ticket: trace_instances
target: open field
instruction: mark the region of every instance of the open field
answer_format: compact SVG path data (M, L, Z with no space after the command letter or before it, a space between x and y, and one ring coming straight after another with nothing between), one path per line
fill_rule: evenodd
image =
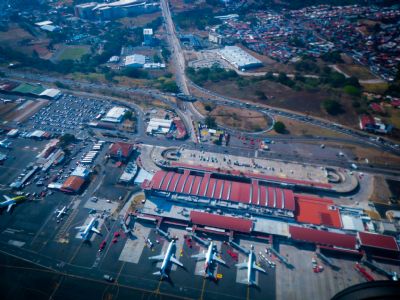
M160 11L149 14L143 14L133 17L128 17L119 19L118 22L123 24L126 27L131 27L133 26L138 27L142 27L158 18L159 17L161 17L161 13Z
M380 83L361 83L362 86L366 92L374 93L377 94L381 94L385 92L388 88L388 83L384 82Z
M319 117L325 118L331 121L350 126L357 127L358 117L352 105L352 101L350 97L343 94L339 94L335 91L296 91L284 85L266 80L258 81L246 80L246 85L240 88L235 80L225 80L217 83L207 82L204 87L219 94L246 101L250 101L272 106L291 110ZM321 107L321 103L327 99L337 99L342 105L344 113L334 116L328 115ZM259 99L256 94L257 91L262 91L269 98L266 100Z
M373 181L373 192L371 196L370 200L376 203L384 204L388 204L389 198L391 197L391 193L388 185L384 177L382 176L374 176ZM381 217L385 218L385 215Z
M211 117L215 117L217 123L228 127L248 131L259 131L265 129L269 127L267 118L261 113L255 111L238 108L223 106L216 106L210 113ZM207 112L204 107L204 103L198 101L194 104L199 111L203 115L207 115Z
M35 51L42 58L47 59L52 55L47 48L49 44L49 39L48 39L40 33L36 37L16 24L10 24L9 28L6 32L0 31L0 45L9 47L19 52L23 53L27 55L31 55Z
M61 49L59 54L57 60L61 61L62 60L80 60L81 57L86 54L89 53L90 49L89 46L67 46L62 49Z
M296 136L320 136L327 137L346 138L350 137L347 135L343 134L330 130L298 121L290 119L280 116L274 116L275 120L283 122L285 124L288 134ZM269 132L268 131L268 135L281 135L273 131Z
M77 73L73 73L70 75L67 76L70 77L75 80L80 81L82 80L94 83L105 83L106 81L103 74L97 73L90 73L86 74L82 73L79 73L75 72Z
M386 106L385 109L385 110L387 113L388 117L385 117L384 120L390 124L392 124L395 128L400 129L400 109L394 108L390 106Z
M345 73L349 76L353 76L359 79L359 80L363 80L376 79L377 77L370 72L366 67L359 65L339 64L341 65L337 65L340 70Z

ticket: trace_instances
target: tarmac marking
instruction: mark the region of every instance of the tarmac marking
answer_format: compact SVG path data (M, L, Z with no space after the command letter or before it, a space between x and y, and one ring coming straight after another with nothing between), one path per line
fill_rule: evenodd
M203 300L204 293L206 281L206 280L205 276L203 279L203 283L201 291L201 294L199 299L202 300Z
M58 240L60 240L65 233L67 232L69 227L74 219L78 213L78 209L74 209L69 215L67 219L60 229L55 239ZM75 199L72 201L71 201L72 203Z
M157 287L155 291L154 292L157 296L160 292L160 287L162 283L162 279L160 279Z
M95 279L87 277L76 275L61 272L49 269L44 269L28 267L24 267L8 265L0 265L0 267L27 270L42 272L47 273L55 274L72 278L84 280L88 280L89 281L104 284L113 285L115 284L105 282L104 280ZM132 290L140 291L144 293L149 293L150 295L153 291L142 288L130 286L126 285L116 284L119 288L120 287ZM171 297L178 299L187 300L192 300L191 298L183 297L178 295L167 293L161 293L160 296ZM13 256L15 257L21 259L17 256ZM8 253L5 254L9 255Z
M250 286L248 285L247 287L246 300L249 300L250 298Z
M81 248L83 244L83 241L78 247L76 251L74 253L70 260L68 262L70 265L71 263L74 259L78 253Z
M62 282L64 278L65 277L61 277L59 281L57 282L55 287L52 293L49 297L49 300L52 299L54 299L54 295L55 295Z

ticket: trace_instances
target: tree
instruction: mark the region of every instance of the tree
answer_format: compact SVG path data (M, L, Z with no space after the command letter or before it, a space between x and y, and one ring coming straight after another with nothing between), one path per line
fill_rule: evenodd
M346 93L352 96L356 97L361 95L361 93L360 89L354 86L350 85L346 85L344 88L345 93Z
M329 114L331 115L335 115L339 114L343 112L343 109L341 105L338 101L329 99L322 101L322 106L325 111Z
M215 118L209 115L205 118L205 125L209 128L216 128L217 126Z
M255 93L255 94L259 100L266 100L268 99L264 92L260 90L256 90Z
M74 142L76 139L74 135L72 134L67 133L63 135L59 138L60 147L64 149L70 144Z
M56 87L63 89L68 89L71 88L67 85L59 81L55 81L54 83Z
M125 112L124 117L125 119L130 120L132 119L133 114L131 110L129 110Z
M276 121L273 127L273 128L275 131L276 132L282 134L286 132L286 127L284 123L280 121Z
M210 103L206 103L208 104L205 104L204 109L209 112L211 112L215 107L216 106Z

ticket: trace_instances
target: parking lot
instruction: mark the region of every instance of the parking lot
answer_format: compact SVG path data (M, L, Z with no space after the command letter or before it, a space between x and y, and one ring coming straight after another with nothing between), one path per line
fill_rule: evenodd
M60 99L50 102L48 106L43 108L28 120L27 126L34 129L38 129L54 133L72 133L76 134L78 130L83 128L88 123L96 119L99 114L107 112L113 105L112 103L104 100L86 98L69 95L63 95Z

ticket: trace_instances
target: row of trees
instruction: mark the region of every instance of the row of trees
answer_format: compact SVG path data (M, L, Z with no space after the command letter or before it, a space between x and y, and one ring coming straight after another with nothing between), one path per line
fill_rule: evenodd
M216 66L214 66L210 68L203 68L197 69L197 70L191 67L187 68L187 73L190 79L197 84L201 85L208 81L217 82L223 80L225 80L239 77L237 73L233 70L226 70Z

